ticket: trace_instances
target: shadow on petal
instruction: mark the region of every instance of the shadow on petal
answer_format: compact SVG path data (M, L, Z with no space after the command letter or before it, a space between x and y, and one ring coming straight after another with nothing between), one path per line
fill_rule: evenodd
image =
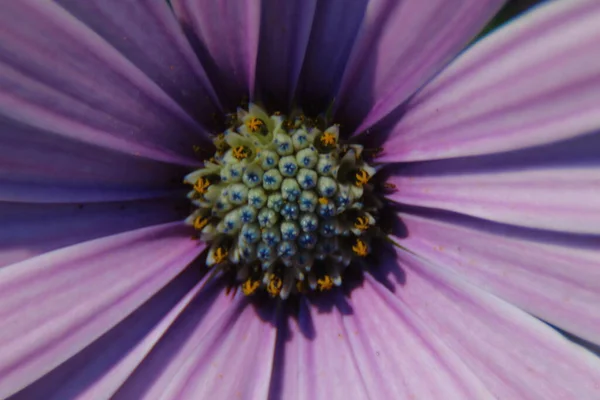
M469 174L476 173L518 171L536 167L583 167L600 166L600 154L597 149L600 148L600 132L594 132L589 134L575 138L529 148L486 155L453 158L449 159L408 163L391 164L384 169L385 175L399 174L403 176L435 176Z

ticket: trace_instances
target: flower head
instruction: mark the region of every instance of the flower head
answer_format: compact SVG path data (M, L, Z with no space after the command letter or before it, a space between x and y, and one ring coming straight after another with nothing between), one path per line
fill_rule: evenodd
M233 275L245 294L255 294L258 288L285 299L292 294L304 294L305 289L324 291L341 285L343 272L352 263L353 253L361 257L367 256L368 248L364 241L378 231L374 227L379 212L372 188L364 187L375 170L364 160L363 147L357 144L339 144L339 126L321 126L321 122L298 113L292 121L280 112L264 118L268 113L251 103L248 110L239 109L236 116L227 119L232 123L222 136L214 140L218 143L225 142L203 167L189 174L185 180L194 187L188 196L198 208L187 219L200 233L199 239L213 244L206 259L208 268L220 264L221 272ZM358 229L352 225L355 219L362 221Z
M19 0L5 3L0 14L0 330L0 397L18 399L374 398L475 399L492 398L599 399L600 361L591 351L600 343L598 132L600 125L600 4L595 0L556 0L539 7L460 52L502 4L500 0L239 1Z

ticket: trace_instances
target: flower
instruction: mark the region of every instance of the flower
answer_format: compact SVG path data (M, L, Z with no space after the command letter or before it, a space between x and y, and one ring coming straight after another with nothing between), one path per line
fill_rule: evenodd
M592 399L600 396L600 360L587 350L600 343L599 258L600 187L598 169L600 113L600 3L595 0L553 0L490 35L453 59L503 3L495 0L246 1L174 0L171 7L159 0L21 0L4 3L0 17L0 183L2 223L0 257L0 396L26 399L287 398L495 398ZM396 213L379 221L396 222L388 236L394 243L364 257L367 273L351 287L336 288L331 276L320 276L315 293L286 300L259 297L257 282L242 282L240 290L226 292L223 277L212 278L199 255L207 248L190 235L211 223L202 216L184 225L190 206L180 181L206 157L221 118L238 107L245 97L288 113L297 104L310 116L330 109L343 140L359 139L364 147L384 147L374 160L380 168L374 177L355 171L361 187L386 182L386 201ZM253 155L241 143L233 157L241 163ZM282 290L284 283L277 275L267 282L272 291ZM262 123L249 118L247 130L261 133ZM370 244L359 240L353 246L366 255ZM208 182L194 182L199 192L211 190ZM226 260L230 247L213 254ZM366 214L354 229L371 223Z

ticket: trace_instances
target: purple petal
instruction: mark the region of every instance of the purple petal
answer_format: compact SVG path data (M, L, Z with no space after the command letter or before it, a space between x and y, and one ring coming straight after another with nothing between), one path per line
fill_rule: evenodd
M290 341L285 343L283 364L281 371L282 387L279 393L293 393L296 399L337 399L360 398L382 399L437 398L485 398L489 395L474 373L464 366L460 359L450 350L409 310L397 306L397 301L388 293L379 293L374 287L377 283L366 282L364 286L353 291L348 303L341 295L336 296L335 307L332 311L319 312L314 305L302 304L298 326L293 324ZM306 334L314 331L314 338Z
M407 161L476 155L516 149L548 143L589 133L600 128L600 52L597 45L600 40L600 3L594 0L549 2L479 42L465 53L406 105L406 114L391 130L386 146L388 151L381 157L382 161Z
M261 317L240 293L233 298L223 290L223 285L218 283L207 292L203 291L183 311L178 319L116 395L114 399L144 399L215 398L222 399L235 398L262 399L267 397L272 365L276 334L273 324L274 311L271 307Z
M239 106L242 99L252 94L254 90L256 63L259 39L259 31L261 27L260 14L260 3L256 1L244 2L228 2L209 0L173 0L174 10L183 25L187 30L189 40L194 46L197 55L208 74L224 104L231 109Z
M402 250L398 250L398 262L404 274L404 283L396 285L395 295L398 308L410 310L461 359L465 366L473 371L495 398L520 399L591 399L600 397L600 359L571 342L547 325L499 298L461 280L459 276L446 270L445 265L435 265ZM379 286L380 293L390 293L385 287ZM414 379L428 379L426 374ZM390 302L394 301L394 296L387 296Z
M121 153L58 136L43 129L37 129L9 118L0 117L0 196L0 200L22 202L79 202L141 199L168 195L182 188L180 182L188 170L184 168Z
M356 0L350 1L339 0L335 1L323 1L317 2L307 50L298 87L297 96L304 110L315 115L324 112L331 104L341 81L342 75L363 20L368 0Z
M0 34L0 115L8 116L16 122L53 133L55 138L65 137L130 154L157 160L189 165L197 164L193 151L193 145L207 143L208 137L198 124L170 97L154 82L110 45L54 2L41 2L24 0L7 4L0 15L0 24L3 28Z
M600 135L519 152L497 154L492 156L413 163L396 169L389 181L397 186L397 191L388 198L401 203L449 210L500 222L529 227L577 233L600 234L600 155L597 150L600 143Z
M58 3L95 32L130 61L157 84L192 116L211 126L211 114L218 110L215 93L199 62L191 48L166 1L104 0L89 0L84 2L77 0L57 0Z
M445 270L455 272L468 281L553 324L593 342L600 343L600 281L599 277L600 261L598 254L598 238L558 234L543 234L539 232L454 216L441 219L433 219L406 214L400 214L409 235L398 241L401 245L438 265Z
M343 328L342 317L336 310L317 311L318 305L309 303L303 298L300 304L298 322L290 320L290 331L286 340L277 351L282 353L282 365L275 371L277 391L273 398L285 398L287 394L292 393L295 399L345 399L349 398L364 399L369 398L366 386L347 339L347 334Z
M408 399L412 398L435 399L480 399L492 397L477 376L477 371L470 370L454 352L445 345L442 339L432 332L416 313L400 304L389 291L371 279L367 279L363 287L352 292L352 305L353 313L344 319L344 328L364 380L368 384L370 398Z
M34 383L10 398L12 400L24 400L41 398L48 399L92 399L107 398L114 394L127 378L143 360L181 312L195 296L202 286L202 282L193 287L199 278L199 265L194 263L189 266L171 282L142 305L116 326L83 350Z
M0 269L0 318L4 324L0 334L0 397L5 397L31 383L75 354L107 331L137 308L178 274L204 249L195 241L190 239L190 229L178 222L138 230L94 240L52 252Z
M182 219L182 215L188 208L185 202L175 200L171 198L115 203L47 204L15 203L0 202L0 267L19 262L53 250L90 240L148 226L155 225Z
M257 81L258 99L264 101L273 108L285 109L290 105L295 94L308 44L316 8L316 0L291 1L269 0L263 0L261 4L260 37L257 65Z
M435 74L473 38L505 1L499 0L437 0L433 1L409 0L382 0L369 2L363 24L359 32L336 99L337 115L340 120L352 121L357 132L367 129L404 102Z

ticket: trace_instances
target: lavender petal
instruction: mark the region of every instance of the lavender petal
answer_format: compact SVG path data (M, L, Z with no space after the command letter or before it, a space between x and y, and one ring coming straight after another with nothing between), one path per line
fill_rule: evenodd
M346 127L358 133L372 126L404 102L437 73L479 32L505 1L499 0L438 0L432 1L410 0L401 1L391 0L370 1L342 80L335 102L337 119L346 122Z
M159 197L172 194L174 190L181 190L181 179L189 170L182 167L134 156L92 145L73 139L63 137L43 128L35 128L27 123L18 122L14 119L0 116L0 200L11 202L34 202L38 203L116 201Z
M213 123L212 114L220 110L215 92L176 19L166 1L100 0L79 1L75 0L57 0L56 2L100 36L151 79L166 93L186 110L188 114L206 126L212 127Z
M3 223L0 227L0 267L17 263L42 254L79 243L123 232L182 219L187 209L186 200L180 201L169 198L116 202L67 204L41 204L0 202L0 219Z
M199 264L193 263L163 288L118 324L80 352L73 356L44 376L10 398L12 400L41 398L58 400L65 399L98 399L112 396L145 358L183 310L195 296L204 283L193 284L199 280Z
M480 41L462 55L406 105L404 117L390 129L385 153L380 161L410 161L468 156L520 149L584 135L600 128L600 52L597 44L600 39L600 3L593 0L548 2Z
M268 306L263 315L266 320L262 320L241 292L234 296L225 292L220 282L209 291L210 300L205 299L207 295L202 292L183 311L181 315L114 397L116 399L148 399L163 398L167 399L190 398L266 398L272 366L276 334L276 330L270 321L274 316L274 309Z
M3 28L0 34L0 85L3 89L0 95L0 115L32 127L54 133L56 137L68 138L140 157L186 165L197 165L193 145L209 144L207 133L191 116L153 81L108 43L54 2L41 2L25 0L7 4L0 16L0 24Z
M598 256L598 237L547 232L521 228L449 214L436 216L401 214L402 220L410 234L398 241L401 245L479 287L554 325L595 343L600 343L600 312L597 306L600 302L600 281L597 276L600 263Z
M0 333L0 397L5 397L23 388L71 357L114 326L170 281L190 263L203 248L196 241L190 240L190 228L178 222L140 229L79 244L52 252L0 269L0 314L4 326Z
M260 3L256 1L244 2L225 2L210 0L173 0L173 6L174 10L195 50L196 54L214 85L217 93L225 107L231 111L241 104L241 101L254 93L256 68L259 38L259 32L261 28Z
M261 26L258 57L257 62L257 98L265 102L270 106L278 108L285 112L290 105L296 92L302 67L306 53L316 9L316 0L308 0L299 2L272 0L262 0L261 5Z
M435 264L414 254L398 249L397 260L404 274L404 283L396 288L392 296L388 296L389 301L397 300L397 306L411 310L460 358L464 365L473 371L495 398L540 398L551 399L574 398L590 399L597 398L600 392L600 359L571 342L549 326L514 306L474 285L465 282L462 277L447 270L444 265ZM378 291L390 293L387 288L380 285Z
M499 222L533 228L584 234L600 234L600 155L597 150L600 144L600 135L595 134L577 139L519 151L484 156L414 163L395 167L388 182L396 185L397 190L388 198L404 204L448 210Z

